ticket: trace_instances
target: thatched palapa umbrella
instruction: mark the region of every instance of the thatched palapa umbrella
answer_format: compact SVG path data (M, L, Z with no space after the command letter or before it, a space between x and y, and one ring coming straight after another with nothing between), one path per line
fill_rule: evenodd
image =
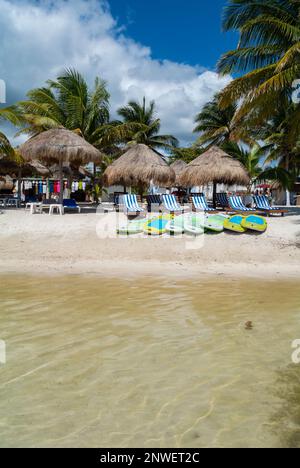
M214 187L214 194L213 198L214 206L216 206L216 194L217 184L221 183L229 185L237 184L242 185L249 185L250 178L245 167L237 160L233 158L216 146L214 146L191 162L180 177L181 184L185 186L199 186L213 183Z
M182 160L177 160L173 163L172 163L170 167L174 170L176 176L175 185L179 187L181 186L181 181L180 179L185 169L187 168L188 164Z
M168 186L173 184L176 178L174 170L170 167L159 153L143 144L136 144L128 149L125 153L106 169L104 176L105 185L109 186L119 184L125 186L129 186L138 187L142 196L145 188L149 186L151 182L157 185Z
M41 161L56 162L59 164L60 180L60 203L63 203L63 164L72 162L78 165L81 163L96 162L100 162L102 158L102 154L93 146L74 132L61 128L48 130L29 140L20 147L20 152L23 158L28 161L33 159L37 159Z

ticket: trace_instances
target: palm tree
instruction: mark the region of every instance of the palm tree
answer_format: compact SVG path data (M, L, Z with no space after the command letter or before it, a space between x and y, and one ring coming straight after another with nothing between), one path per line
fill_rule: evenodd
M26 125L21 132L35 135L46 130L62 126L67 129L78 132L81 135L90 143L97 147L99 146L99 132L101 127L109 122L109 102L110 96L106 88L106 83L98 77L96 78L93 90L89 90L88 85L82 75L73 69L68 69L54 81L50 79L47 83L48 87L34 89L28 92L28 100L19 103L19 107Z
M273 166L265 166L270 161L262 161L264 154L265 156L266 146L261 146L257 143L251 147L245 147L233 142L228 142L222 146L222 149L232 156L240 161L248 171L250 178L248 189L249 194L251 191L252 184L258 181L265 181L267 180L277 182L285 189L290 189L293 179L290 173L285 169L279 166L271 167Z
M14 125L21 125L21 117L18 112L16 106L9 106L11 107L1 108L0 111L0 122L2 121L6 121ZM8 139L4 133L0 131L0 156L7 156L11 157L15 154L14 153L13 149Z
M120 121L116 121L109 124L103 134L103 141L107 141L107 143L135 143L144 144L152 148L169 149L178 146L178 141L173 135L164 135L160 134L161 123L160 119L155 117L155 102L153 101L147 106L145 97L141 104L135 101L130 101L127 106L121 107L118 111L118 115L123 119Z
M223 109L220 108L218 95L216 95L213 100L207 103L196 117L194 122L198 123L194 129L194 133L201 133L201 136L197 139L197 144L207 146L221 145L226 142L233 140L235 129L233 125L233 120L238 106L234 103Z
M224 54L218 64L218 69L221 74L235 73L244 75L237 78L228 85L221 94L220 102L224 108L242 98L243 102L236 115L235 119L237 123L250 112L257 122L262 122L271 116L277 108L279 102L287 103L291 98L293 82L300 77L300 0L229 0L229 5L225 8L223 26L225 31L234 30L239 32L239 41L237 49ZM294 124L299 129L300 106L297 106L296 118Z
M189 163L195 159L206 150L204 148L194 145L195 146L188 147L184 147L172 148L170 156L170 162L174 162L177 160L181 160L187 163Z

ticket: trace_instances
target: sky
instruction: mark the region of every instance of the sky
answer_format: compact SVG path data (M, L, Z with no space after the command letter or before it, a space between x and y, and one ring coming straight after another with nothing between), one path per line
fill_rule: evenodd
M230 81L231 77L219 77L215 71L216 62L222 53L236 46L236 37L232 34L224 34L221 30L221 16L226 0L152 0L148 2L140 0L0 0L0 78L6 82L8 104L24 98L29 89L43 86L48 79L53 79L66 68L72 67L83 73L91 86L97 75L106 80L111 94L111 116L116 117L116 110L130 99L155 99L157 107L157 114L162 120L162 132L175 135L184 146L190 144L195 138L192 132L195 116L208 101ZM9 137L13 139L14 129L5 128ZM22 143L25 136L12 140L16 144Z

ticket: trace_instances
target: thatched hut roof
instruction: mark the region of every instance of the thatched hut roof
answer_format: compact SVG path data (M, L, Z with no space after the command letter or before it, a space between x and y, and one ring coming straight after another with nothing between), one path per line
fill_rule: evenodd
M82 179L86 177L92 177L92 175L86 168L82 166L78 167L72 165L66 164L64 164L62 169L64 177L70 177L74 179ZM51 177L58 178L59 178L60 174L60 169L58 164L57 164L50 166Z
M107 186L118 184L126 186L133 186L137 187L141 186L145 187L149 185L151 181L155 184L168 186L173 184L176 178L174 170L168 165L160 154L147 146L142 144L138 144L133 146L127 151L111 165L106 170L104 174L104 181Z
M34 160L29 163L26 163L22 165L17 164L17 162L12 160L8 158L4 158L0 160L0 175L8 175L13 176L17 178L20 170L22 177L27 177L36 175L43 176L49 176L51 171L47 168L38 161Z
M176 160L176 161L172 163L170 167L174 170L176 177L175 185L181 185L180 178L184 171L187 167L188 165L185 161L181 160Z
M214 146L191 162L180 177L181 184L184 186L199 186L206 185L210 183L220 184L222 183L230 185L236 184L243 185L249 185L250 178L244 166L237 160L233 158L218 147Z
M61 128L57 128L46 131L30 139L20 147L20 153L25 160L37 159L43 161L47 160L50 161L77 162L86 163L93 161L100 162L102 158L102 154L93 146L74 132Z

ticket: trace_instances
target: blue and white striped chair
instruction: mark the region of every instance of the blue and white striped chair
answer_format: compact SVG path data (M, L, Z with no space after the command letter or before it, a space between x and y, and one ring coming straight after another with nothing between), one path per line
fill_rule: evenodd
M162 200L164 208L167 212L172 213L182 213L184 212L184 208L178 204L176 197L173 195L168 194L164 194L163 196L162 194Z
M161 198L159 194L155 194L153 195L149 195L147 196L148 212L150 212L159 211L159 210L161 203Z
M256 209L252 208L247 208L243 202L242 198L239 196L232 196L228 198L229 204L229 205L232 210L238 212L256 212Z
M226 193L219 193L217 194L216 195L217 199L217 203L223 208L228 208L229 206L228 198Z
M265 195L261 195L263 196L253 196L255 204L258 210L259 210L267 214L281 214L281 216L285 216L283 215L287 212L286 210L282 210L271 206L268 199Z
M136 215L146 212L143 208L139 206L137 198L137 195L132 195L126 194L128 195L124 195L120 200L120 203L122 203L124 207L124 212L128 215Z
M196 195L192 197L193 204L194 208L196 211L207 212L215 212L217 211L213 208L209 207L205 196L204 194L199 194L201 195Z

